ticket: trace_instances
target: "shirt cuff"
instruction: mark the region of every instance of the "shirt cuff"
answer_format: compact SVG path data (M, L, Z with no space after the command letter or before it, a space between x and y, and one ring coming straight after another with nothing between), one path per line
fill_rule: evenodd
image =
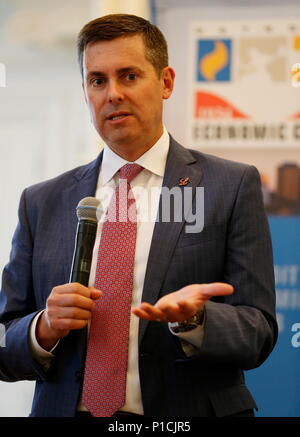
M204 334L204 325L200 325L196 327L196 328L189 331L178 333L174 333L170 327L169 328L170 332L174 335L198 348L202 346Z
M31 351L34 358L43 365L48 364L50 364L51 360L55 357L53 353L59 342L59 339L57 342L54 346L50 351L47 351L40 346L36 338L36 326L38 321L44 310L42 310L36 315L32 321L30 326L29 337L29 342Z
M199 325L193 329L189 331L176 333L171 329L170 324L168 324L170 332L180 340L181 346L186 356L190 357L194 355L198 352L202 345L204 336L205 328L206 317L206 313L204 311L204 317L201 325Z

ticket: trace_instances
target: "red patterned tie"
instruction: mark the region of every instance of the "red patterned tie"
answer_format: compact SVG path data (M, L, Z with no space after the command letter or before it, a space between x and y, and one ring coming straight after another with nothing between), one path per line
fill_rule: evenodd
M126 164L120 170L120 181L110 202L103 227L98 255L95 280L95 287L103 291L103 295L99 298L93 311L88 343L82 398L83 403L93 416L100 417L110 417L123 406L125 402L130 313L131 307L133 280L133 271L136 241L136 206L134 197L131 191L130 182L143 168L136 164Z

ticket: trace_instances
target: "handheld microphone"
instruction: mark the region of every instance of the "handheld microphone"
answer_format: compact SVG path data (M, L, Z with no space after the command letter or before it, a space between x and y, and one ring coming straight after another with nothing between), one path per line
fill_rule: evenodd
M76 210L78 221L72 264L69 282L77 282L85 286L88 286L94 246L96 237L97 227L97 209L101 201L93 197L86 197L79 202Z

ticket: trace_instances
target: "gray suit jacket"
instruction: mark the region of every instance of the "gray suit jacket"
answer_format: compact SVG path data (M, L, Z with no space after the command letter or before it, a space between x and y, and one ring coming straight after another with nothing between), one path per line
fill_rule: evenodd
M186 356L178 339L170 333L167 324L141 320L139 332L139 366L143 405L146 416L226 416L257 406L244 383L243 369L257 368L268 356L276 343L277 331L271 242L261 194L259 174L254 167L225 160L184 148L171 139L163 185L170 188L178 186L180 178L189 178L189 187L204 187L204 229L198 233L185 233L185 221L159 222L155 225L146 273L142 300L154 303L162 296L191 283L227 282L235 286L233 296L213 298L206 305L206 324L202 347L190 357ZM48 372L32 358L28 344L28 334L31 321L40 309L45 307L46 299L54 286L68 282L77 223L75 208L83 197L94 196L102 157L101 153L91 164L77 168L49 181L30 187L23 192L19 209L19 223L13 239L10 261L4 270L0 298L0 322L6 325L6 348L0 348L0 378L6 381L33 379L37 381L32 410L32 416L74 416L82 385L86 342L86 329L73 331L61 341L55 352L54 362Z

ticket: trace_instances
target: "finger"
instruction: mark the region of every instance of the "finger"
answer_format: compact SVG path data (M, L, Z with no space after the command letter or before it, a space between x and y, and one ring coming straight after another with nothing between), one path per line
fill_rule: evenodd
M79 320L71 318L57 318L51 322L51 327L57 331L66 331L84 328L87 325L88 321L86 320Z
M140 318L148 320L153 320L152 316L151 316L146 312L142 310L139 308L133 308L132 311L133 314Z
M59 318L72 319L79 320L83 320L87 321L87 320L91 319L92 314L91 311L80 309L76 307L65 307L59 312L58 312L56 317Z
M91 310L95 305L93 299L77 294L66 293L64 294L55 294L50 296L47 300L47 307L49 308L54 307L58 309L62 307L76 307L84 309Z
M160 321L164 319L165 317L163 313L159 310L151 305L147 303L143 303L138 307L133 308L132 312L139 317L149 320L155 320Z
M181 312L180 308L176 305L176 306L173 305L169 307L165 307L162 311L163 315L163 320L166 321L171 322L184 320L186 318L185 314Z
M100 290L93 287L90 287L90 298L94 300L98 299L103 293L104 292Z
M201 284L200 287L201 287L200 291L203 297L205 296L209 297L216 296L229 295L233 294L234 290L234 288L230 284L218 282L214 282L216 283Z
M70 283L59 286L53 288L53 292L57 293L58 294L65 294L69 293L82 295L82 296L86 297L91 298L91 295L101 295L101 292L93 287L90 288L76 282L72 283Z
M152 305L146 302L145 302L141 304L142 311L143 309L148 315L152 317L153 320L159 320L161 321L165 319L166 317L166 315L162 309L155 305L155 306Z

